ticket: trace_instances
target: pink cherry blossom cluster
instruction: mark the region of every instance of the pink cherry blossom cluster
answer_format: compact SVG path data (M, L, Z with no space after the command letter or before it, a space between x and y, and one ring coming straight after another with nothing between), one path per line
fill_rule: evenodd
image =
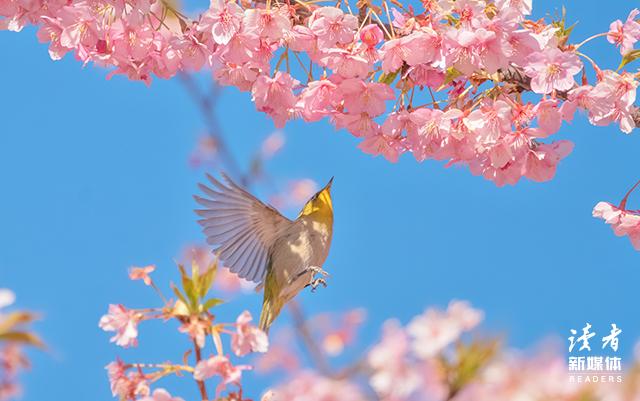
M445 311L430 307L423 314L416 316L405 328L396 320L387 321L383 328L382 339L353 365L337 372L326 373L327 363L321 363L319 371L299 369L300 362L292 364L291 360L297 358L290 348L275 344L256 365L263 371L282 368L292 373L292 379L266 393L272 401L299 401L308 394L314 394L313 400L330 401L336 400L357 401L371 399L358 383L355 376L364 375L377 398L383 400L410 400L446 394L446 387L438 367L439 360L452 345L460 341L462 335L477 326L483 318L482 312L471 307L470 303L453 300ZM313 354L321 352L328 357L340 356L345 346L353 346L357 339L357 329L364 321L364 311L358 309L344 313L337 326L325 315L321 315L305 323L308 331L314 333L315 341L321 345ZM325 347L340 338L341 346L337 353L335 347ZM292 355L288 358L282 356L287 352ZM439 375L442 382L434 380ZM288 338L283 342L290 343ZM344 381L348 378L354 381Z
M640 396L640 360L634 361L623 374L624 386L617 382L590 383L570 381L565 353L551 342L543 344L537 352L524 352L500 348L502 341L471 334L483 318L483 313L464 301L452 301L446 309L430 308L414 318L405 326L393 318L384 324L381 339L361 355L356 355L354 363L335 369L339 364L329 358L339 356L343 364L346 355L330 353L321 346L328 337L348 332L348 346L350 350L361 348L353 324L352 316L358 316L357 322L362 323L363 310L349 311L332 320L325 314L303 321L296 319L298 307L293 307L294 329L279 332L272 347L255 365L266 373L272 370L284 370L288 376L280 384L264 392L262 401L365 401L369 400L392 401L511 401L515 400L544 401L606 400L631 399ZM292 332L296 332L311 358L311 366L304 367L302 355L292 347Z
M159 319L164 321L175 320L179 322L178 330L189 338L191 345L182 363L163 362L159 363L126 363L119 359L109 364L107 369L113 395L122 400L165 401L183 401L178 397L172 397L168 391L162 388L151 389L151 384L167 376L174 375L190 377L195 381L203 400L210 400L207 387L212 381L216 381L215 400L225 391L227 399L250 401L242 395L242 371L253 369L248 365L235 364L224 350L223 335L229 336L231 350L236 357L242 357L255 352L265 353L268 348L268 339L265 333L252 324L252 315L247 311L242 312L234 323L223 323L216 321L212 309L222 301L217 298L208 298L209 291L216 279L217 262L201 265L194 262L189 275L180 264L182 289L172 285L172 289L176 299L167 299L149 275L155 270L155 266L133 267L128 276L133 280L142 280L144 284L153 288L163 301L163 306L155 308L131 309L119 304L109 306L108 313L100 318L99 325L103 330L114 333L111 341L122 347L135 347L138 343L138 325L144 320ZM212 339L214 352L207 352L207 337ZM193 364L188 360L192 353Z
M11 306L15 300L15 294L9 289L0 288L0 401L16 399L20 396L22 390L18 380L19 373L30 366L30 362L24 351L26 345L43 347L43 344L37 335L31 332L27 325L35 319L35 315L26 311L7 311L6 308Z
M633 246L636 250L640 250L640 210L628 210L626 205L629 197L634 190L640 185L639 180L627 193L618 206L612 204L607 202L600 202L593 208L593 217L602 218L606 223L611 225L616 236L628 236Z
M211 68L218 82L250 92L257 109L270 115L278 128L294 117L311 123L327 117L333 124L362 139L360 149L396 161L402 153L411 152L417 160L436 159L469 166L471 172L491 180L498 185L515 184L522 176L538 182L553 178L558 162L571 152L573 145L567 141L546 142L578 109L587 111L590 123L597 125L616 123L628 134L636 125L636 74L603 70L580 49L587 41L603 35L621 50L624 65L639 56L632 47L640 37L640 25L636 22L637 10L633 10L625 22L614 21L608 30L576 45L569 44L570 29L564 21L529 20L533 0L423 0L420 10L396 1L383 0L379 6L365 0L352 5L343 0L336 6L296 0L212 0L208 9L192 20L163 0L0 0L0 24L4 29L19 30L27 23L39 25L38 38L50 43L49 52L55 60L72 51L79 60L112 68L110 75L123 74L134 80L150 81L152 76L169 78L180 72ZM595 81L589 84L582 60L587 60L596 72ZM532 102L523 100L524 93L531 93ZM573 80L582 71L581 83Z
M16 343L8 343L8 344L0 346L0 400L4 401L17 398L21 393L21 387L17 380L18 375L21 370L28 367L29 363L20 346Z

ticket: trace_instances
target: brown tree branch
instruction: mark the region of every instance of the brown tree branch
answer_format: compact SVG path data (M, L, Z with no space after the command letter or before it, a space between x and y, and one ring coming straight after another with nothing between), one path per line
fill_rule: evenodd
M200 380L196 380L197 385L202 399L202 401L208 401L209 399L207 392L205 383L204 382ZM201 351L201 350L197 343L195 339L194 338L193 343L195 351L196 364L202 360Z
M520 67L512 66L505 70L501 70L498 72L500 81L512 84L518 92L531 92L531 78L526 75ZM636 128L640 128L640 108L633 113L633 118ZM556 98L563 100L568 100L568 91L561 91L556 93Z

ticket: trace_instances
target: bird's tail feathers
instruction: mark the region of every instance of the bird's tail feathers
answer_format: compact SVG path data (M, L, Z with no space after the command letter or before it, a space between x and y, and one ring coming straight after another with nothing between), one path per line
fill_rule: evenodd
M268 297L265 297L260 317L259 324L259 328L268 334L269 329L274 320L276 319L280 312L282 308L283 304L281 300L277 299L272 299Z

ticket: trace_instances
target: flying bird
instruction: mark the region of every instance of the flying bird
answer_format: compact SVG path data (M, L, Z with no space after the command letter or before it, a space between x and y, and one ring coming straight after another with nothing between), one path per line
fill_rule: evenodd
M325 187L308 200L295 220L288 219L273 207L264 203L232 181L228 176L222 174L224 183L207 174L210 185L198 184L205 197L193 196L203 208L195 211L202 218L198 222L202 227L208 243L213 246L213 250L230 270L240 277L258 284L258 289L264 288L264 297L259 327L266 332L279 314L283 306L292 299L304 288L310 286L314 290L321 284L326 287L326 282L324 278L328 274L321 268L328 255L332 238L333 224L333 211L331 193L332 178Z

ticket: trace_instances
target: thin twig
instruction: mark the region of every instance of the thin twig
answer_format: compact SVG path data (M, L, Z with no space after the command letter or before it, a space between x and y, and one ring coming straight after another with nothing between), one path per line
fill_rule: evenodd
M308 322L302 309L298 302L294 300L289 302L289 309L293 319L295 328L299 338L307 350L317 370L326 377L336 380L343 380L354 376L365 371L367 365L364 359L359 360L337 371L332 370L329 362L313 336L309 327Z
M309 352L314 364L323 375L330 376L331 370L330 366L322 351L320 349L316 343L310 331L302 310L299 304L293 299L289 304L289 308L294 322L294 326L300 338Z
M215 116L215 104L218 98L218 92L214 89L210 98L203 94L196 83L190 75L186 73L180 73L179 76L181 82L194 102L198 106L206 125L208 133L214 140L217 146L218 151L222 156L230 175L237 177L243 185L247 185L248 178L242 171L238 163L228 148L221 133L221 129Z

